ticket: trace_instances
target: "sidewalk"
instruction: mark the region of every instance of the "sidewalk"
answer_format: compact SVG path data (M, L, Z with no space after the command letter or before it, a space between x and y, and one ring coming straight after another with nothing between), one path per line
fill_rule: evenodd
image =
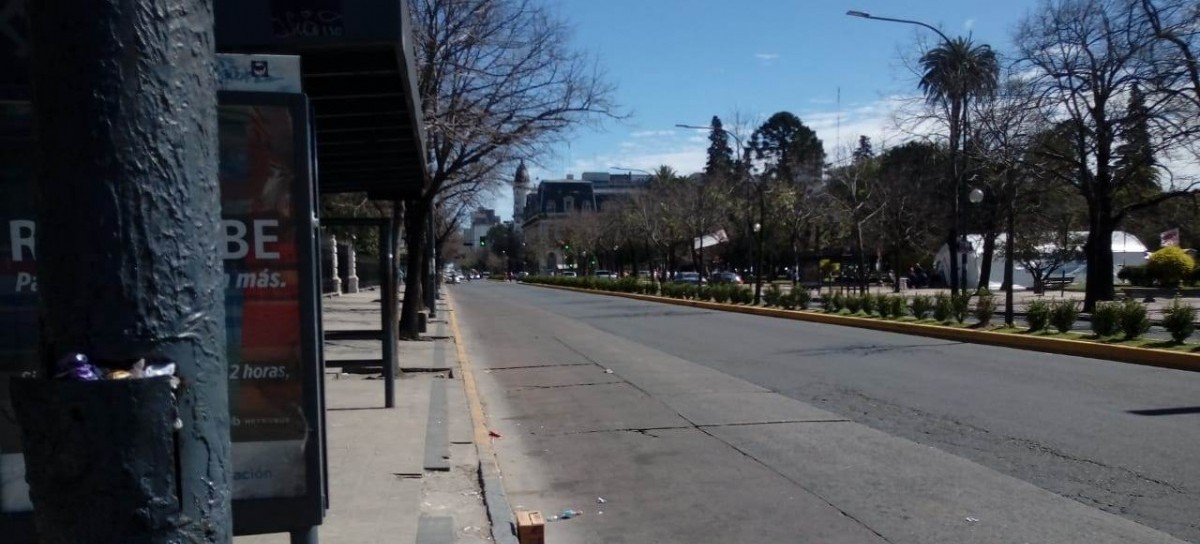
M400 342L397 351L401 370L396 379L396 408L384 409L384 388L378 368L337 368L328 364L325 372L326 422L328 448L329 511L317 534L321 544L419 543L424 544L493 542L478 477L479 462L473 437L473 428L458 364L455 340L449 333L449 307L439 300L438 315L420 341ZM379 292L366 291L355 294L322 298L325 332L380 328ZM324 343L326 361L380 358L382 346L379 340L331 340ZM236 544L284 544L290 541L287 534L235 537Z

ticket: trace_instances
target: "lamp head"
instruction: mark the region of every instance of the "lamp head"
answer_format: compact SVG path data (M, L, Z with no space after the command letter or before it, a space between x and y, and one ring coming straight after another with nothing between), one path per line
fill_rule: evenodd
M970 192L968 196L969 201L973 204L979 204L984 199L984 194L982 190L978 188L973 188Z
M850 10L846 12L846 15L855 17L866 18L868 19L871 18L870 14L865 12L854 10Z

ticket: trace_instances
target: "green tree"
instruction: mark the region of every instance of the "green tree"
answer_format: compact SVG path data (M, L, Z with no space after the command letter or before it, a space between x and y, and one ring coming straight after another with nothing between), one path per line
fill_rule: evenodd
M918 86L925 95L927 103L940 109L943 118L947 121L949 132L949 177L955 188L953 204L957 213L961 198L961 178L966 169L961 152L969 119L969 103L971 99L992 94L998 85L999 65L994 51L987 44L976 44L969 38L959 37L942 43L926 52L919 60L922 72ZM960 277L958 259L951 259L950 271L952 291L957 292ZM948 244L952 247L957 247L959 233L957 224L953 224L949 230Z
M751 136L744 163L748 169L754 161L762 171L756 177L755 192L744 200L748 205L746 218L756 217L746 225L751 226L756 222L761 223L762 236L773 240L777 253L790 252L793 268L798 266L800 244L809 228L814 211L814 194L820 191L820 183L825 167L826 155L822 142L811 128L807 126L795 115L785 110L774 114L758 127Z
M729 144L729 135L723 127L721 120L718 116L712 116L711 129L708 137L710 144L707 151L707 158L704 172L706 177L719 181L734 181L735 173L733 152Z
M1143 82L1155 82L1162 77L1162 66L1172 66L1183 73L1185 61L1156 46L1157 40L1153 27L1142 23L1142 13L1134 4L1120 0L1056 0L1045 4L1022 22L1015 41L1023 59L1021 68L1031 74L1038 93L1071 129L1068 150L1042 149L1042 155L1073 166L1061 179L1072 186L1086 200L1088 213L1087 272L1085 311L1093 310L1096 302L1114 298L1112 234L1132 212L1153 207L1173 198L1195 194L1195 185L1175 185L1168 187L1147 187L1147 168L1151 168L1156 150L1178 148L1189 137L1189 131L1178 129L1178 107L1173 91L1160 90L1156 100L1140 100L1122 107L1121 101ZM1152 137L1147 139L1139 133L1141 125L1147 124ZM1128 152L1118 151L1123 139Z
M772 114L752 135L749 147L753 152L754 159L761 162L763 178L770 180L781 180L797 183L812 182L820 179L824 168L826 155L821 141L813 130L807 126L795 114L785 111Z

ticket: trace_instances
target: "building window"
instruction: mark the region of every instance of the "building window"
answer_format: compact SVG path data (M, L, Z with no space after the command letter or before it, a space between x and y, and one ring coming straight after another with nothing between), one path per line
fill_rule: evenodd
M589 201L584 200L582 206L583 211L588 212L592 211L592 203Z
M556 202L552 200L547 203L547 213L554 214L552 213L557 213L557 209Z
M574 201L573 197L568 196L563 199L564 203L563 210L565 212L570 212L575 210Z

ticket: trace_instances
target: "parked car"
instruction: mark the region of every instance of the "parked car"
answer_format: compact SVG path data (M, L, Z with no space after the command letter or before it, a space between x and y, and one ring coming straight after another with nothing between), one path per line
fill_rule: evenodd
M698 285L705 283L705 281L698 272L681 272L676 275L674 282L679 283Z
M597 270L594 274L595 277L603 279L617 279L618 275L614 273L607 270Z
M563 271L560 276L567 277L577 277L577 275L575 271Z
M727 283L741 285L743 282L742 278L736 273L728 271L714 273L711 277L711 283Z

